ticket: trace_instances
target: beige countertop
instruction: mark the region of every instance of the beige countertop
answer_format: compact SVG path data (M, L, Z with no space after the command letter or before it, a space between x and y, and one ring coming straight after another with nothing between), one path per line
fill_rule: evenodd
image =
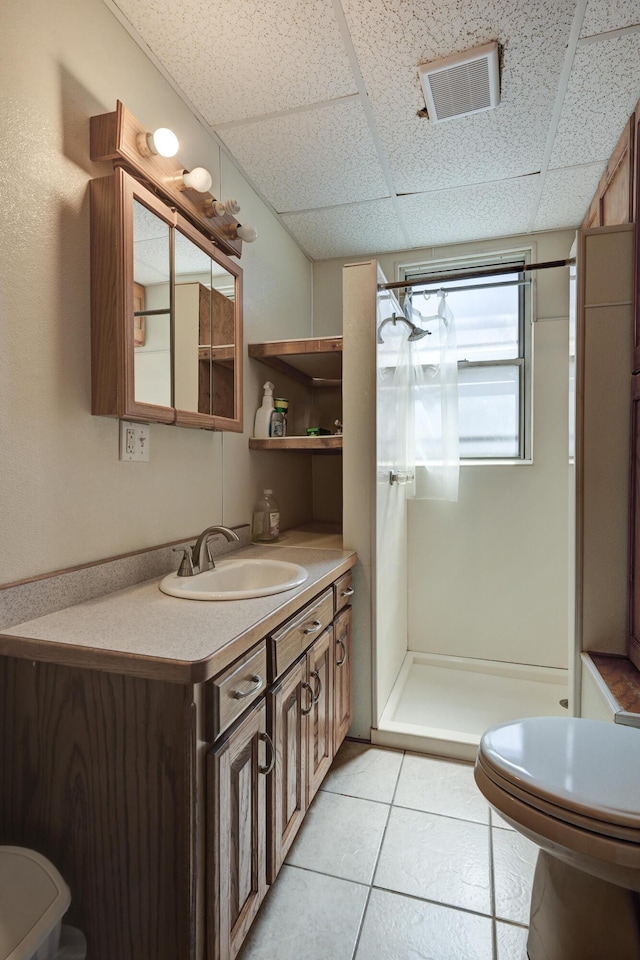
M309 571L309 579L299 587L267 597L230 601L191 601L168 596L159 591L160 577L50 613L3 630L0 634L0 654L183 683L200 682L214 675L289 617L355 564L357 556L350 550L309 548L305 546L288 546L283 543L273 546L251 545L234 552L233 556L254 557L274 556L300 564Z

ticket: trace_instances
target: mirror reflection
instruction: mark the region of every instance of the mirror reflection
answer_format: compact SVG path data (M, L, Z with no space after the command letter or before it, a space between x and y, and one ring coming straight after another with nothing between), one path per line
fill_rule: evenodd
M234 418L235 278L178 228L174 229L136 200L134 206L134 354L136 401L172 406L183 411ZM174 230L174 311L172 348L170 231Z
M172 407L171 384L170 266L170 226L138 201L134 200L133 232L134 244L133 270L134 288L134 353L135 401Z

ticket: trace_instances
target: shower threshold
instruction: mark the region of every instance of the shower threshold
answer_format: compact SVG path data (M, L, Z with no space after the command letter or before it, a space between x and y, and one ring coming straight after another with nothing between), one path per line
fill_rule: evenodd
M419 653L408 651L377 728L371 731L373 743L459 759L474 760L482 733L489 727L518 717L565 715L569 712L559 702L568 697L568 671L564 669Z

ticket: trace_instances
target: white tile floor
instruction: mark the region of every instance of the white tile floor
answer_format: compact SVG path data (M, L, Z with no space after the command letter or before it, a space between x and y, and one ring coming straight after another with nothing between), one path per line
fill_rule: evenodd
M492 813L473 781L473 765L351 742L344 743L251 930L238 960L519 960L526 960L528 906L537 848Z

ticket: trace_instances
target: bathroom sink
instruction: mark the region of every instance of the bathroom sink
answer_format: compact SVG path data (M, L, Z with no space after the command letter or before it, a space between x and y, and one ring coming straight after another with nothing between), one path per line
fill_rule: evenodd
M216 561L215 568L190 577L179 577L176 572L165 576L159 585L161 591L171 596L194 600L230 600L254 598L279 593L300 585L308 579L308 571L298 564L272 559L250 559L231 559Z

